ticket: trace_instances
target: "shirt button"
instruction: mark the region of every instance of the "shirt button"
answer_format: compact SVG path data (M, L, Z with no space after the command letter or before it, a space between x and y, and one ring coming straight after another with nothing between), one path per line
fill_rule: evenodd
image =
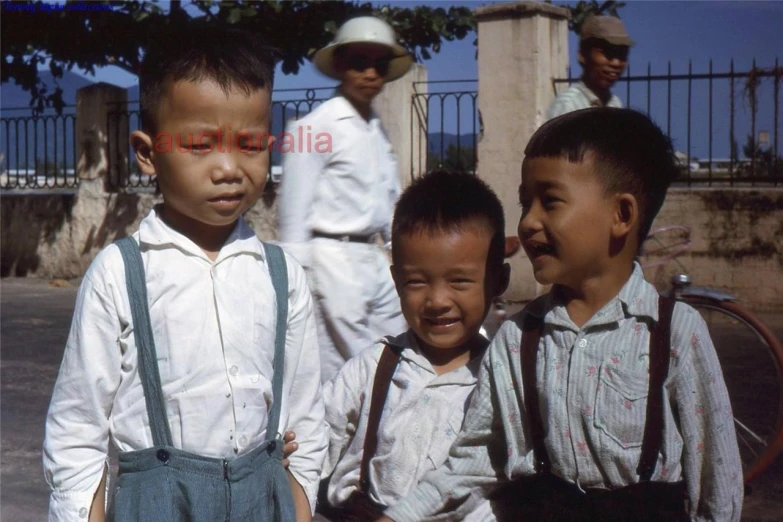
M588 343L586 339L581 339L578 344L578 346L582 348L586 347Z
M87 508L83 507L79 510L79 517L82 518L86 518L88 514L88 512Z
M236 365L232 365L229 370L230 375L235 376L237 375L239 370L237 366Z
M248 441L247 437L243 435L239 437L238 441L240 445L245 446L247 445Z

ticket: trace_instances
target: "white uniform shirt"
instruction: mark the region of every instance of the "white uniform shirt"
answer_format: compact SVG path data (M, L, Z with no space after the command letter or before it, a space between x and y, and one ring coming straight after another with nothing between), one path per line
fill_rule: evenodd
M395 203L401 191L396 162L390 142L378 117L374 114L367 122L344 97L338 95L322 104L302 119L288 124L287 131L297 140L301 131L304 141L310 135L311 147L306 143L294 143L293 151L284 153L283 174L280 191L278 237L303 265L309 266L309 252L303 243L311 239L313 231L329 234L351 235L368 235L381 232L386 242L390 241L391 221ZM324 141L329 136L331 147L327 152L315 145ZM290 243L301 243L291 248Z
M163 224L154 209L142 222L134 238L140 243L146 274L150 314L168 419L175 448L215 458L235 458L265 442L268 412L271 408L276 309L275 296L262 245L241 218L213 263L194 242ZM122 258L119 249L112 244L98 255L86 273L77 298L71 330L47 418L44 457L45 476L52 489L49 521L84 520L104 469L110 435L120 451L139 450L153 446L141 381ZM290 458L290 470L314 504L319 477L327 441L325 429L315 321L310 294L302 268L288 255L289 305L281 416L278 431L295 430L299 449Z
M474 389L481 357L476 357L465 366L439 376L419 349L414 335L408 332L395 337L389 337L385 341L402 348L401 359L394 373L380 421L376 454L370 461L368 494L373 501L387 506L392 505L414 488L424 474L442 465L447 459L449 449L461 427L470 397ZM325 479L335 472L327 493L332 506L341 504L355 491L360 489L359 477L376 370L385 344L381 342L348 361L333 380L324 385L324 402L326 406L326 417L331 429L328 453L322 475Z
M548 108L546 114L546 121L550 120L558 116L571 112L592 107L604 107L603 103L592 90L587 87L582 81L573 84L558 95ZM613 108L623 108L623 103L617 96L613 94L608 102L605 106Z

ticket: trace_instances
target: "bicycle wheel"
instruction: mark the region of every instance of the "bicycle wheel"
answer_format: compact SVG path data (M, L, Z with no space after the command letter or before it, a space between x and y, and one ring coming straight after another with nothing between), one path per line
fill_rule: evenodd
M755 317L735 303L698 296L682 295L680 299L698 310L706 322L720 362L731 401L740 453L743 464L745 483L749 482L759 475L772 463L783 448L783 346L780 339Z

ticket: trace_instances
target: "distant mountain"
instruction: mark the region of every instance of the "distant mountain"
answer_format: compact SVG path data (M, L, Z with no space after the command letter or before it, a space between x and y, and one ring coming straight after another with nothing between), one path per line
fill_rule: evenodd
M464 134L460 135L447 133L428 133L428 150L431 154L440 155L441 151L446 152L450 146L457 147L461 150L471 149L477 146L479 137L475 136L475 146L473 134Z

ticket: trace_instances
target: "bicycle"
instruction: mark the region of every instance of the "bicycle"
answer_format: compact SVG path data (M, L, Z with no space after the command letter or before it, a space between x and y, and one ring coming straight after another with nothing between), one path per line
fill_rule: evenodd
M677 258L691 247L690 229L680 226L668 226L656 230L648 235L645 246L654 241L658 243L658 248L644 250L642 255L649 260L641 263L644 268L662 267L675 260L682 271L672 275L670 288L662 292L688 304L700 312L706 322L720 362L729 393L746 484L750 482L772 464L783 448L783 343L766 325L736 302L736 297L720 290L692 285L686 269ZM674 234L674 242L668 245L659 237L665 234Z

